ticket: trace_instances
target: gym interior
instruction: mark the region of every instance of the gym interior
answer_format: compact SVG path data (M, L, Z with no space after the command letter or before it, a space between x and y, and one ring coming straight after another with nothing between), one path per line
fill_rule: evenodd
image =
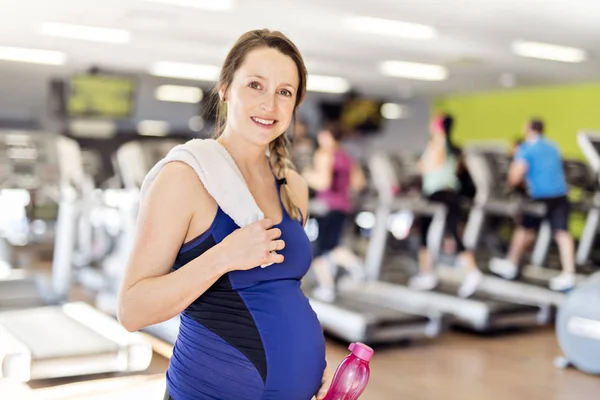
M410 400L598 399L600 385L600 254L595 252L600 221L600 63L597 52L600 3L593 0L424 0L355 2L343 0L110 0L95 2L69 0L3 0L0 34L0 400L164 399L167 373L179 335L180 315L136 329L126 329L119 317L120 292L136 239L142 187L149 172L175 148L193 139L210 139L218 130L219 74L230 49L243 32L263 28L280 31L298 46L308 72L307 93L287 131L290 159L309 187L308 212L303 231L313 247L336 235L335 249L319 255L326 285L313 265L298 283L324 332L328 365L334 370L349 353L350 343L361 342L374 348L369 382L360 400ZM348 195L352 205L344 214L339 234L328 232L330 208L321 192L333 191L312 183L324 132L337 131L338 146L356 165L365 183ZM434 181L425 165L440 147L456 195L450 206L425 192ZM568 213L535 191L563 182ZM538 152L541 147L560 157L555 166Z

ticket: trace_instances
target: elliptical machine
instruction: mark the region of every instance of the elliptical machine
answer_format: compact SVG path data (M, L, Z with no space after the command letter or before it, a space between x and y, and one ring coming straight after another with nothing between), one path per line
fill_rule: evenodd
M591 374L600 374L600 306L600 273L595 273L585 283L581 284L569 294L564 302L559 308L556 323L556 330L558 341L564 356L556 359L555 366L562 368L571 365L584 372Z
M596 272L579 285L569 294L558 310L556 325L556 332L558 341L564 356L556 359L555 363L557 367L564 368L570 365L584 372L591 374L600 374L600 306L600 272ZM596 176L596 180L600 181L600 134L581 131L578 135L578 142ZM592 208L586 222L585 232L587 241L585 245L589 246L598 232L598 215L600 215L600 192L594 196Z

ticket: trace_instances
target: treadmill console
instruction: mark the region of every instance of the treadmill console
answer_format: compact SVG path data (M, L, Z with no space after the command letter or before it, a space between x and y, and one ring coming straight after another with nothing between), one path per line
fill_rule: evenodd
M595 180L597 184L600 177L600 133L589 132L585 131L580 131L577 136L577 141L579 146L586 158L594 176L594 180Z
M149 170L159 161L166 156L171 149L180 144L185 143L182 141L170 138L167 138L163 140L151 140L140 142L144 153L144 158L147 163L146 168Z
M15 189L34 190L41 187L58 183L58 174L56 150L54 145L55 135L42 132L12 131L0 131L0 189Z
M118 169L125 188L139 188L148 172L156 163L166 156L169 151L174 147L185 142L170 138L163 139L130 141L120 146L116 153L116 165Z
M577 160L572 160L566 159L562 161L565 173L565 177L568 185L586 190L592 191L596 187L594 176L587 163Z
M467 147L464 152L464 157L466 165L476 187L477 193L486 193L486 197L501 198L505 196L505 186L504 184L507 180L511 161L511 157L507 147L494 142L477 145L474 144Z

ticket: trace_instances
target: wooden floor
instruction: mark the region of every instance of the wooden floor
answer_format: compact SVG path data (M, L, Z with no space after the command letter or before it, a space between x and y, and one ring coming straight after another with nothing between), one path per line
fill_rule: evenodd
M453 400L492 400L525 399L534 400L590 400L600 398L600 377L588 376L578 371L556 369L553 364L554 358L560 353L553 330L515 335L494 337L482 337L460 333L451 333L428 345L382 350L378 351L372 362L372 377L368 388L361 399L368 400L389 400L393 399L430 400L436 399ZM340 360L346 353L343 347L331 346L330 353L335 361Z
M553 330L549 329L493 336L481 336L460 332L447 332L439 338L425 344L377 348L371 364L371 382L360 400L568 400L600 400L600 377L587 375L574 369L561 370L554 367L554 359L561 354ZM168 359L156 354L149 369L142 374L124 375L99 375L74 379L60 379L31 382L26 385L0 380L0 400L162 400L165 385L164 372L168 365ZM328 358L335 367L348 353L346 346L334 341L328 341ZM84 292L76 292L74 297L78 300L86 300Z
M592 400L600 398L600 377L589 376L574 369L561 370L554 367L553 360L560 353L553 330L540 331L492 337L482 337L463 333L451 332L428 344L383 348L378 348L371 364L371 382L360 400L393 400L398 399L419 400ZM98 400L102 399L121 400L161 400L164 387L164 372L169 361L157 354L150 369L143 374L115 376L107 375L88 377L86 381L67 379L33 382L28 385L13 385L0 383L0 399L14 400ZM328 345L328 356L335 366L348 352L344 345L331 341Z

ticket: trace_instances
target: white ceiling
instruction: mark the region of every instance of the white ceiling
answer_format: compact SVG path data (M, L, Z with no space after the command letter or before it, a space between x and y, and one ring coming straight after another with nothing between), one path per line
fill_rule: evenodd
M68 61L66 67L38 66L34 68L62 71L86 68L93 64L107 67L144 72L155 62L160 60L198 63L220 64L230 46L240 34L247 30L265 27L284 31L298 46L306 59L310 73L345 77L363 93L397 97L407 93L426 96L457 92L492 90L501 88L499 78L504 73L515 74L518 86L562 83L600 81L600 61L597 53L600 43L600 0L276 0L237 0L236 10L229 12L214 12L149 3L141 0L0 0L0 46L14 46L58 50L67 53ZM351 32L339 22L346 15L364 15L433 25L440 35L431 40L398 39ZM133 33L129 44L104 44L42 36L37 33L38 24L46 21L127 29ZM587 49L590 58L586 63L574 64L523 58L513 55L510 50L510 42L517 39L538 41ZM382 60L398 60L442 64L449 69L449 79L439 82L430 82L384 77L378 72L377 65ZM0 73L24 67L17 63L0 61Z

